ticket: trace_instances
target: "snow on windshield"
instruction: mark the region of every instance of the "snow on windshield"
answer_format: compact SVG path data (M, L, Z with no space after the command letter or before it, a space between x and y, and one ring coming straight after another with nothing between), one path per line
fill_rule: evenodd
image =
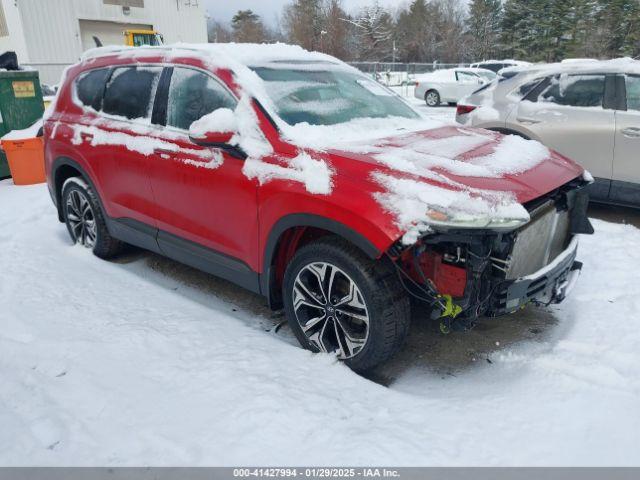
M312 125L332 125L344 123L359 118L386 118L390 117L419 118L418 114L394 93L377 83L359 74L339 69L326 68L322 70L292 69L272 66L254 68L255 73L266 83L266 90L274 105L280 118L290 125L305 123Z

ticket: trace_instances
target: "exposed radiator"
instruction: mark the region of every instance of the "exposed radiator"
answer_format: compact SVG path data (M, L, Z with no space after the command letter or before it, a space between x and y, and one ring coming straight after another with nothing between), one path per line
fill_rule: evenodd
M506 271L506 279L514 279L534 273L550 263L565 249L570 239L569 231L570 223L568 211L558 212L552 203L539 209L534 213L530 222L519 231L515 240Z

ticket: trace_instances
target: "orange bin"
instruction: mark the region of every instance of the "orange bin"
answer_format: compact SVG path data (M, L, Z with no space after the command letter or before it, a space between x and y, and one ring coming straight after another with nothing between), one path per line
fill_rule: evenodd
M43 141L41 137L16 140L1 140L1 146L6 154L13 181L15 185L28 185L41 183L45 182L44 150Z

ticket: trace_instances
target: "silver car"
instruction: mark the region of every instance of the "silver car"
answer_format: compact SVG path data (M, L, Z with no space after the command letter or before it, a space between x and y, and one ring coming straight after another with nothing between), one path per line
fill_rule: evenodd
M590 191L592 200L640 207L640 62L628 58L607 61L585 61L533 66L513 73L509 78L503 78L483 87L459 102L456 118L459 123L519 135L540 142L581 164L590 171L596 180Z

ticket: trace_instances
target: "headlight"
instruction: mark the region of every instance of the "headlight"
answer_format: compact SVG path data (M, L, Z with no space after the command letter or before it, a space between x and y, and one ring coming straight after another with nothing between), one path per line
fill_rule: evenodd
M430 208L426 211L427 223L432 226L437 227L468 229L483 229L502 230L507 231L514 230L527 223L530 218L516 217L512 218L508 217L493 217L481 214L477 215L464 213L448 213L436 208Z

